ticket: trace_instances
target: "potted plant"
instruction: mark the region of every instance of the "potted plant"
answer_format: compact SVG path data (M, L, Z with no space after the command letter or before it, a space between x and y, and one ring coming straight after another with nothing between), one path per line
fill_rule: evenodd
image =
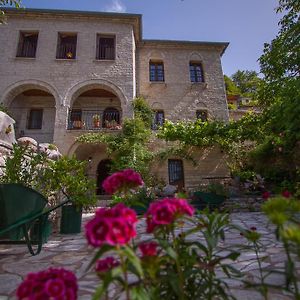
M99 128L100 126L100 115L98 114L94 114L92 118L93 120L93 124L94 128Z
M96 202L96 197L94 192L96 188L95 182L87 177L85 174L86 167L86 163L73 158L64 157L51 163L49 170L49 175L46 177L52 177L48 182L50 189L59 191L70 200L70 205L66 205L62 207L62 211L60 233L79 233L81 229L82 209L92 207Z

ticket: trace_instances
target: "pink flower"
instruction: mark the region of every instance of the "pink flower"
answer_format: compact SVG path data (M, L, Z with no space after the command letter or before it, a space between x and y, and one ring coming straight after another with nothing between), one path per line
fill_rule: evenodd
M290 198L292 194L287 190L285 190L282 192L282 196L286 198Z
M63 297L65 293L66 289L64 281L60 279L50 279L46 282L45 287L45 291L52 299L52 297L55 298Z
M41 272L33 273L28 274L24 281L20 284L17 290L17 295L18 299L46 299L61 300L59 299L73 300L77 299L77 292L78 288L77 284L77 280L75 276L72 272L62 269L48 268L50 269Z
M118 172L115 173L105 179L102 186L106 192L106 193L111 194L125 190L132 189L143 185L144 183L142 179L140 174L131 169L125 169L125 170Z
M185 199L167 198L163 199L152 203L151 204L146 214L147 230L148 234L149 233L153 232L156 227L162 225L167 225L172 223L179 217L183 215L187 215L192 216L194 213L194 208L189 205Z
M112 246L119 245L124 245L128 243L132 238L136 236L135 224L138 222L137 217L135 212L131 209L127 207L123 204L119 204L110 209L102 208L97 210L94 218L86 224L85 230L87 239L89 244L95 247L101 247L104 243Z
M268 200L266 199L270 198L271 194L269 191L265 191L266 192L263 192L262 197L264 200Z
M115 267L119 266L120 264L119 260L118 262L114 257L107 257L107 258L99 260L96 263L96 268L95 268L97 272L106 272L110 270Z
M146 256L157 256L157 248L158 244L155 242L149 242L147 243L141 243L139 246L139 248L141 252L143 257Z

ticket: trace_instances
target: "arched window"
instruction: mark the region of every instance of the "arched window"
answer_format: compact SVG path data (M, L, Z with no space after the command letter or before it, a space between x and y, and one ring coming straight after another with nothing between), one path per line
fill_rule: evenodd
M107 108L106 108L103 113L103 117L102 120L103 120L102 124L103 128L113 128L120 124L120 114L118 110L118 109L111 107Z
M193 62L191 61L189 65L190 73L190 78L191 82L195 83L200 82L204 82L204 77L202 64L199 62Z
M164 115L164 111L162 110L155 110L153 116L152 126L151 126L153 130L157 130L159 126L160 127L163 126L165 119Z
M149 78L151 82L164 82L164 65L162 61L150 61L149 64Z

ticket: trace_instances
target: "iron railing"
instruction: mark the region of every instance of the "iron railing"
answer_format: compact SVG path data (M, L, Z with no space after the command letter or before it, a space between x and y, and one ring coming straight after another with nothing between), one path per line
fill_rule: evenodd
M74 109L69 111L68 124L68 130L99 130L103 129L117 130L121 129L120 116L120 112L116 109L111 109L107 108L102 110L86 110Z

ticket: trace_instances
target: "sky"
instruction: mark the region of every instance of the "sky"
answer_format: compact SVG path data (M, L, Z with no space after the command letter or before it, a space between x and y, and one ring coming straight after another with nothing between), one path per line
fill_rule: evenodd
M278 23L280 16L275 14L275 9L278 4L278 0L84 0L22 0L23 6L30 8L42 8L99 11L123 12L128 13L135 13L143 15L143 39L159 39L205 41L229 42L230 44L222 58L223 71L226 75L230 76L238 70L254 70L259 72L259 66L258 59L262 53L264 43L269 43L276 35L278 31Z

